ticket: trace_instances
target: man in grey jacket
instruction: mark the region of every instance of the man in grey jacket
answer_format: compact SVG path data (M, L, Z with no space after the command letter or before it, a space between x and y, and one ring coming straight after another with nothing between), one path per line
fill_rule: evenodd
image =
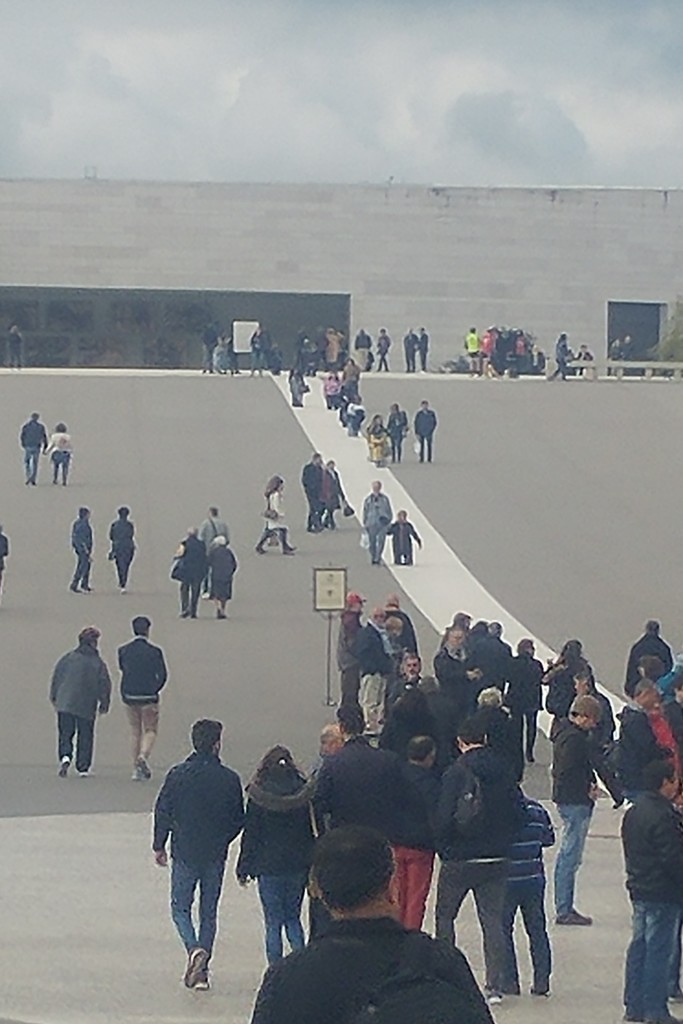
M230 539L229 529L227 523L220 517L218 507L213 506L208 509L208 516L201 524L199 531L199 539L204 543L206 551L207 559L212 544L218 536L223 536L229 545ZM207 569L202 586L202 597L208 600L210 591L210 572L207 564Z
M98 652L98 641L101 635L100 630L93 625L81 630L78 637L78 647L60 658L54 668L50 688L50 700L57 712L59 772L61 779L66 777L73 758L73 742L76 735L76 769L80 776L89 776L93 755L95 720L98 712L103 715L109 711L111 695L111 683L108 668Z
M362 523L368 537L371 561L372 565L380 565L388 530L393 518L392 506L389 499L382 491L382 485L380 481L374 481L371 492L364 500L362 515Z

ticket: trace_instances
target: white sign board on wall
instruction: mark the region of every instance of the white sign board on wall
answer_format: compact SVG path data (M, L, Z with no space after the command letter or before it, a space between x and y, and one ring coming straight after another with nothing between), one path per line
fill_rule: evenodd
M246 353L250 352L250 339L258 327L258 322L252 321L233 321L232 328L232 335L234 342L234 349L236 353Z

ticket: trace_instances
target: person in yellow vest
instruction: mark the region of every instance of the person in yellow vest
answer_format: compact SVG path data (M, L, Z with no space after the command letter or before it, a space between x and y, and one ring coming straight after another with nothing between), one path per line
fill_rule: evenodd
M480 376L482 371L480 354L481 346L480 340L477 332L476 327L471 327L465 338L465 347L467 355L470 361L470 374Z

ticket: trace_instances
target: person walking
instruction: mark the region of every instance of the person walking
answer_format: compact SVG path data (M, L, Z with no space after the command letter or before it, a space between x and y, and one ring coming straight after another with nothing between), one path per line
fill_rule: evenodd
M67 486L71 460L73 455L72 440L64 423L60 422L55 427L54 431L50 437L48 446L45 453L51 459L53 474L52 484L56 486L61 469L62 485Z
M324 466L321 490L321 504L322 508L321 525L326 529L336 530L336 525L334 517L336 512L343 508L347 509L348 505L339 473L333 460L329 460Z
M673 665L673 654L670 646L660 635L660 623L656 620L651 619L646 622L643 635L634 643L629 652L627 663L624 688L627 696L633 697L635 688L642 678L639 672L639 664L642 657L656 657L660 659L665 673L671 672Z
M319 453L313 453L310 460L303 468L301 478L302 485L308 504L308 513L306 527L308 533L319 533L323 528L321 519L323 510L322 492L323 482L323 459Z
M555 345L555 351L556 369L549 379L555 381L559 376L562 381L566 381L568 373L568 364L572 357L568 341L567 334L563 332L559 336Z
M265 554L264 545L274 538L279 539L283 555L293 555L297 549L288 542L288 529L283 504L284 481L282 477L275 475L268 481L264 494L267 503L263 513L264 521L264 526L262 534L255 549L258 554Z
M133 523L130 519L130 509L126 506L121 506L117 511L117 519L112 522L109 532L110 548L108 559L113 561L116 568L118 585L121 593L126 593L130 568L135 554L135 528Z
M359 662L361 675L359 701L366 723L366 732L370 735L380 735L388 681L393 669L393 652L390 639L386 629L386 611L382 608L375 608L366 624L359 632L355 643L354 652Z
M355 647L359 632L362 628L361 616L363 607L364 599L361 595L355 592L351 592L346 595L345 610L341 613L340 620L337 647L337 663L340 674L341 704L358 704L360 685L360 663L355 651Z
M9 556L10 550L9 540L4 531L4 527L0 523L0 602L2 602L4 578L6 567L6 560Z
M503 915L503 925L506 947L506 960L503 976L503 994L520 995L520 981L514 939L515 918L519 909L528 939L533 972L533 980L530 992L531 996L546 997L550 994L550 980L552 965L545 910L545 892L546 884L542 850L555 844L555 834L550 817L543 805L523 795L523 821L510 848Z
M23 338L18 324L14 323L9 326L7 339L8 361L9 368L21 369L23 365Z
M158 733L160 693L166 684L168 676L163 651L148 641L152 623L147 616L136 616L132 621L134 640L118 648L118 665L121 672L120 693L126 711L131 733L133 770L133 781L149 780L152 775L149 765L149 759Z
M265 947L267 962L272 965L283 957L283 929L292 952L305 948L305 940L301 919L301 910L312 858L314 842L312 803L316 780L308 780L295 764L291 753L285 746L276 745L264 755L246 792L248 799L236 874L238 882L245 887L252 879L257 880L265 927Z
M521 797L504 763L487 745L483 725L473 717L461 725L458 734L459 759L444 773L436 818L437 849L442 862L439 876L435 917L436 937L455 944L454 924L466 895L473 892L484 940L487 999L491 1005L501 1003L506 952L503 922L508 850L521 822Z
M76 740L75 765L80 777L90 776L93 757L96 714L106 714L109 710L111 698L111 682L108 668L98 651L98 643L101 633L97 627L89 626L79 631L77 648L62 656L55 665L51 680L49 698L57 714L59 777L66 778L74 756L74 736Z
M45 426L40 420L38 412L33 412L27 422L22 426L20 434L20 444L23 450L24 456L25 481L26 485L36 486L40 454L46 451L49 443Z
M207 518L200 524L199 533L199 538L204 545L207 557L208 558L213 541L219 536L223 536L229 545L230 539L230 534L227 522L220 516L218 507L212 505L208 510ZM207 572L202 583L202 596L208 600L210 587L209 572L207 567Z
M188 529L186 537L180 544L176 554L175 577L180 583L181 618L197 619L199 599L202 582L205 577L207 569L206 548L198 536L198 529L194 527Z
M431 885L435 853L434 825L440 790L439 781L433 770L436 762L436 744L432 736L417 733L411 738L406 747L406 762L403 766L406 788L404 810L399 834L394 845L400 916L401 923L407 928L419 931L422 927L427 900Z
M405 373L415 373L416 369L416 355L419 343L419 339L411 326L404 337L403 342L405 365Z
M76 567L70 586L70 590L75 593L79 591L88 593L92 591L90 584L90 577L94 539L90 519L90 510L83 505L78 511L77 519L73 522L71 530L71 545L76 555Z
M171 841L171 916L187 954L184 984L189 989L207 990L210 986L208 971L217 928L217 914L229 846L242 831L244 820L243 792L239 775L219 760L223 728L221 721L199 720L194 723L191 733L193 752L186 760L170 769L159 792L155 805L152 848L157 866L168 866L167 841ZM193 924L192 909L197 886L199 889L199 915L198 928Z
M250 338L251 360L251 371L250 376L254 376L255 372L258 371L260 377L263 375L263 369L267 366L268 360L268 356L271 345L271 341L269 333L258 323L256 329Z
M385 328L381 328L377 340L377 352L379 359L377 368L377 372L385 371L389 372L388 356L392 343L392 341Z
M388 528L387 535L391 537L393 552L394 565L413 566L413 540L417 545L422 550L422 541L415 528L409 520L407 511L402 510L397 513L397 520Z
M427 366L429 346L429 336L424 327L420 327L417 348L420 360L420 368L423 373L427 371Z
M311 876L312 886L334 918L324 935L296 955L279 961L268 969L258 993L250 1024L282 1024L285 1020L302 1024L347 1024L351 1021L368 1020L449 1024L494 1024L467 962L461 951L445 947L424 933L409 931L397 921L395 867L391 846L381 835L369 828L349 827L334 830L319 840L314 851Z
M388 529L392 521L393 515L390 499L382 492L382 484L379 480L372 483L371 493L365 498L362 511L362 525L366 532L368 541L368 547L372 565L380 566Z
M437 418L435 413L430 407L428 401L423 400L418 411L415 416L414 425L415 435L419 442L419 460L422 464L425 460L425 454L429 463L432 463L433 445L433 436L437 426Z
M399 407L398 403L392 403L389 414L386 427L389 436L391 447L391 459L392 463L400 463L402 459L402 450L404 441L409 429L407 413Z
M237 560L224 535L219 535L212 542L208 557L208 564L211 582L210 591L210 598L215 602L217 619L227 620L226 604L233 598L233 580L238 568Z
M645 768L643 774L643 792L626 812L622 822L621 836L626 868L626 885L632 906L632 937L626 954L624 994L625 1021L644 1021L648 1024L672 1024L679 1020L669 1013L667 1002L670 963L678 924L683 907L683 820L672 804L679 794L679 783L671 764L656 760Z

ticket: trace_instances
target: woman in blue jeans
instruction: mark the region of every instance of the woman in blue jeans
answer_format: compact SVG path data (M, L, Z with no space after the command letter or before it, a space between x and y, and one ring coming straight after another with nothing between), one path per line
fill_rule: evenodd
M247 791L248 797L245 822L236 872L239 883L243 885L256 878L264 916L266 957L270 965L283 957L283 928L292 951L303 948L305 940L301 919L301 910L315 840L312 823L311 803L315 781L308 781L296 766L289 749L277 745L265 754Z

